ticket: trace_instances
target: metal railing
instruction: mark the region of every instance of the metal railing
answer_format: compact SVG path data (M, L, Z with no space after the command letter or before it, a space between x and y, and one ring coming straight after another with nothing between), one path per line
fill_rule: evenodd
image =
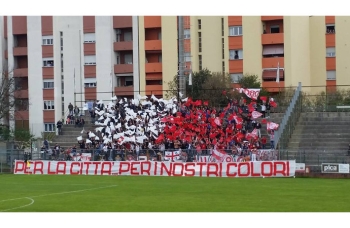
M292 134L300 115L302 108L301 109L302 99L301 92L302 86L301 88L301 84L299 81L299 85L296 89L293 97L280 124L279 128L275 133L275 148L281 150L287 148L289 140Z

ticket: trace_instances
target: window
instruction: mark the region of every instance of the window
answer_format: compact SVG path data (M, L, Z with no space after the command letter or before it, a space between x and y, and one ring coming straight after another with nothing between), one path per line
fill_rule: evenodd
M234 83L238 83L241 78L243 77L243 73L232 73L234 74L230 74L231 82Z
M264 45L263 48L263 53L262 53L264 58L269 57L284 57L284 45L282 44L276 44L278 45L273 44L271 45Z
M84 36L84 43L95 43L96 39L95 37L95 33L85 33Z
M185 52L184 55L184 61L187 62L191 62L191 53L189 52Z
M46 89L50 89L54 88L54 80L50 79L44 79L43 82L43 88Z
M53 45L53 36L43 36L42 39L42 45Z
M51 101L44 101L44 110L54 110L54 101L53 100Z
M116 42L120 42L121 40L121 30L120 29L116 29Z
M198 56L199 62L199 70L202 70L203 66L202 68L202 55L200 55Z
M133 55L131 54L125 54L124 57L125 64L133 64Z
M54 63L53 58L43 58L43 67L53 67L54 65Z
M130 31L126 31L128 32L124 32L124 41L132 41L132 32Z
M224 38L222 38L222 59L225 59L225 45Z
M198 30L201 30L201 19L198 19Z
M224 36L224 18L221 18L221 24L222 36Z
M84 78L84 87L86 88L95 87L97 86L97 82L96 78Z
M184 32L184 39L190 39L190 29L185 29Z
M94 55L87 55L89 56L84 56L84 64L87 65L96 65L96 56Z
M225 71L225 63L226 62L222 61L222 72L224 75Z
M162 33L163 32L159 31L158 36L158 40L162 40Z
M44 131L47 132L54 132L55 130L55 124L53 123L44 123Z
M229 51L230 59L230 60L234 60L243 59L243 51L242 49L240 50L231 50Z
M229 36L242 36L242 26L230 26L229 29Z
M198 32L198 38L199 52L202 52L202 39L201 32Z
M160 55L162 54L158 55L158 62L161 63L162 61L162 55Z
M133 86L133 77L125 77L125 84L123 85L128 86Z
M335 24L327 24L326 27L326 33L329 34L335 33Z
M270 26L270 33L279 33L280 31L279 25L273 25L275 26Z
M327 71L327 80L336 80L336 71L334 70L329 70L331 71Z
M327 48L326 49L326 57L335 57L336 56L335 51L335 47L329 47Z

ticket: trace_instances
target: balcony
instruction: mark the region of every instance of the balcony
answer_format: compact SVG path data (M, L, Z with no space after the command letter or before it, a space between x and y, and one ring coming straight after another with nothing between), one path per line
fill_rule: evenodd
M28 77L28 68L17 68L19 69L14 69L14 72L13 70L14 77Z
M261 16L261 20L264 21L281 20L283 20L283 16Z
M163 93L163 89L162 85L146 85L146 95L162 95Z
M228 37L229 45L229 49L231 50L238 49L242 49L243 47L243 37L241 36L230 36Z
M54 67L43 67L42 70L43 79L53 79L54 77Z
M145 66L145 72L147 73L162 72L162 63L146 63Z
M243 72L243 60L230 60L229 63L229 72L232 73L238 73Z
M161 16L144 16L144 28L160 28L161 26Z
M114 90L116 96L133 96L134 94L134 86L121 86L119 87L115 87Z
M42 45L42 57L45 58L51 57L55 56L53 54L53 45Z
M25 111L15 111L14 116L15 114L15 120L29 120L29 111L27 110Z
M162 41L160 40L146 40L145 43L145 51L151 51L160 50L158 51L162 50Z
M280 69L281 68L285 67L284 66L284 57L273 57L269 58L262 58L262 68L277 68L279 62Z
M336 58L332 57L326 57L326 70L336 70Z
M114 73L117 74L128 73L132 73L133 71L133 64L118 64L114 65Z
M96 77L96 65L84 65L84 76L88 78L91 77Z
M13 50L13 56L27 56L27 47L14 47Z
M284 88L285 84L285 82L283 81L278 82L280 83L273 81L263 81L262 83L262 87L268 91L269 92L279 92Z
M283 44L284 42L284 33L271 33L269 34L262 34L262 45L271 44Z
M114 51L128 51L133 50L133 41L124 41L120 42L114 42Z
M132 16L113 16L113 28L132 28Z
M326 34L326 47L335 47L335 35L334 33L332 34Z
M16 90L14 93L14 97L17 99L28 99L28 89L24 89L22 90Z
M95 47L95 43L84 43L84 55L96 55Z
M96 88L87 88L86 86L85 91L85 95L84 93L85 97L85 100L95 100L97 99Z

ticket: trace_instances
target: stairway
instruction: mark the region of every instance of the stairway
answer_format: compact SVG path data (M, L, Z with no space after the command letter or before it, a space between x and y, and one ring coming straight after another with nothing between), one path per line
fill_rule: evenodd
M286 159L296 159L297 162L302 162L311 165L318 165L324 162L332 162L339 163L349 161L349 157L347 155L346 157L350 141L350 113L346 112L322 112L318 113L302 113L289 142L287 150L283 152Z
M86 134L85 132L89 130L94 131L96 127L92 124L91 123L87 123L82 127L77 127L76 128L74 124L63 125L62 130L62 134L55 137L50 145L50 146L54 146L57 143L60 147L65 149L68 148L73 147L71 146L75 145L78 147L77 141L77 137L82 136L84 140L86 138ZM84 128L85 133L84 131L83 135L81 132Z

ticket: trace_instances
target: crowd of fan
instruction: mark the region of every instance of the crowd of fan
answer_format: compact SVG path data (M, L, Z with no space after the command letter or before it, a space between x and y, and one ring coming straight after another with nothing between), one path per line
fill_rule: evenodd
M91 153L94 160L137 160L139 156L146 155L155 160L162 160L165 151L181 151L185 160L192 159L198 155L210 155L214 148L224 151L237 157L243 157L247 160L259 149L274 149L274 130L268 130L266 135L261 135L261 129L270 115L271 105L270 100L274 103L273 99L264 99L257 101L253 101L248 104L244 98L227 100L227 107L220 109L209 107L208 102L199 100L194 101L189 98L178 100L174 98L169 100L159 99L152 95L151 98L138 96L138 99L114 98L114 101L106 105L101 101L93 103L89 110L91 121L97 127L93 129L83 130L82 135L77 138L77 144L66 150L62 149L56 144L49 158L63 160L70 160L78 154L85 153ZM71 123L71 117L83 121L78 116L80 110L70 104L69 108L70 113L65 124ZM257 118L251 114L257 110L262 116ZM42 150L47 151L48 145L44 143ZM270 147L266 147L269 140ZM78 123L77 126L85 126Z

